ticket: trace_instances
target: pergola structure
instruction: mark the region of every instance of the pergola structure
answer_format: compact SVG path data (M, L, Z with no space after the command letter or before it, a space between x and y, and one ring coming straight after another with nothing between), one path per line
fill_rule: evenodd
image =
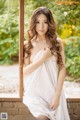
M20 10L19 14L20 12L20 17L19 30L19 98L0 98L1 101L22 101L23 99L23 51L24 37L24 1L26 0L19 0L20 4L19 8L20 6ZM80 101L80 98L68 98L67 101ZM59 1L60 0L56 0L57 4ZM68 0L65 2L70 2ZM63 2L60 3L63 4Z
M20 39L19 44L19 64L20 70L19 68L20 73L19 71L20 75L20 82L19 95L22 100L23 96L23 51L24 37L24 0L20 0L20 30L19 34L20 38L19 36ZM63 0L61 1L59 0L55 0L56 3L61 5L62 4L79 4L80 2L71 2L71 0L65 0L67 1ZM75 102L76 98L73 98L72 98ZM69 102L71 99L70 97L70 100L68 97ZM80 101L80 98L77 98L78 101L79 99Z

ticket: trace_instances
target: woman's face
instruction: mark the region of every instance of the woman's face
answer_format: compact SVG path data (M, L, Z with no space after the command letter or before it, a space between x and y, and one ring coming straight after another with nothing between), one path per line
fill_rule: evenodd
M39 14L36 20L36 32L39 34L37 35L44 36L48 30L48 25L46 16L44 14L40 14L40 16Z

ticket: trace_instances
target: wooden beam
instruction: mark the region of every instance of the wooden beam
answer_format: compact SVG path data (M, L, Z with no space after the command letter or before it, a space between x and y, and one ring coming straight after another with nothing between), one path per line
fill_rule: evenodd
M80 102L80 98L67 98L67 100L66 98L67 102Z
M59 5L64 5L62 4L69 5L76 4L80 4L80 2L72 1L66 1L62 0L64 1L56 1L55 3Z
M19 43L19 73L20 79L19 77L20 82L19 80L19 87L20 85L19 90L20 99L21 97L23 100L23 50L24 36L24 0L20 0L20 19L19 32L19 40L20 38Z
M17 102L22 102L22 99L20 98L0 98L0 102L12 102L10 101Z

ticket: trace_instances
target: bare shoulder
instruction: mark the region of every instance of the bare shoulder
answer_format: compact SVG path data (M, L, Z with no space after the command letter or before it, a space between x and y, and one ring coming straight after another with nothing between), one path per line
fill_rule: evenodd
M62 50L64 46L63 41L61 38L57 38L57 40L62 48Z
M63 44L63 42L61 38L57 38L57 41L61 44Z
M26 47L27 49L28 44L28 41L24 41L24 45L23 43L25 49Z

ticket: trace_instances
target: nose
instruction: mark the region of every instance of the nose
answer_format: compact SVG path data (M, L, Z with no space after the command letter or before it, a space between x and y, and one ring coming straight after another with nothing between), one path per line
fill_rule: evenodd
M40 29L43 29L44 28L44 24L42 22L40 25Z

